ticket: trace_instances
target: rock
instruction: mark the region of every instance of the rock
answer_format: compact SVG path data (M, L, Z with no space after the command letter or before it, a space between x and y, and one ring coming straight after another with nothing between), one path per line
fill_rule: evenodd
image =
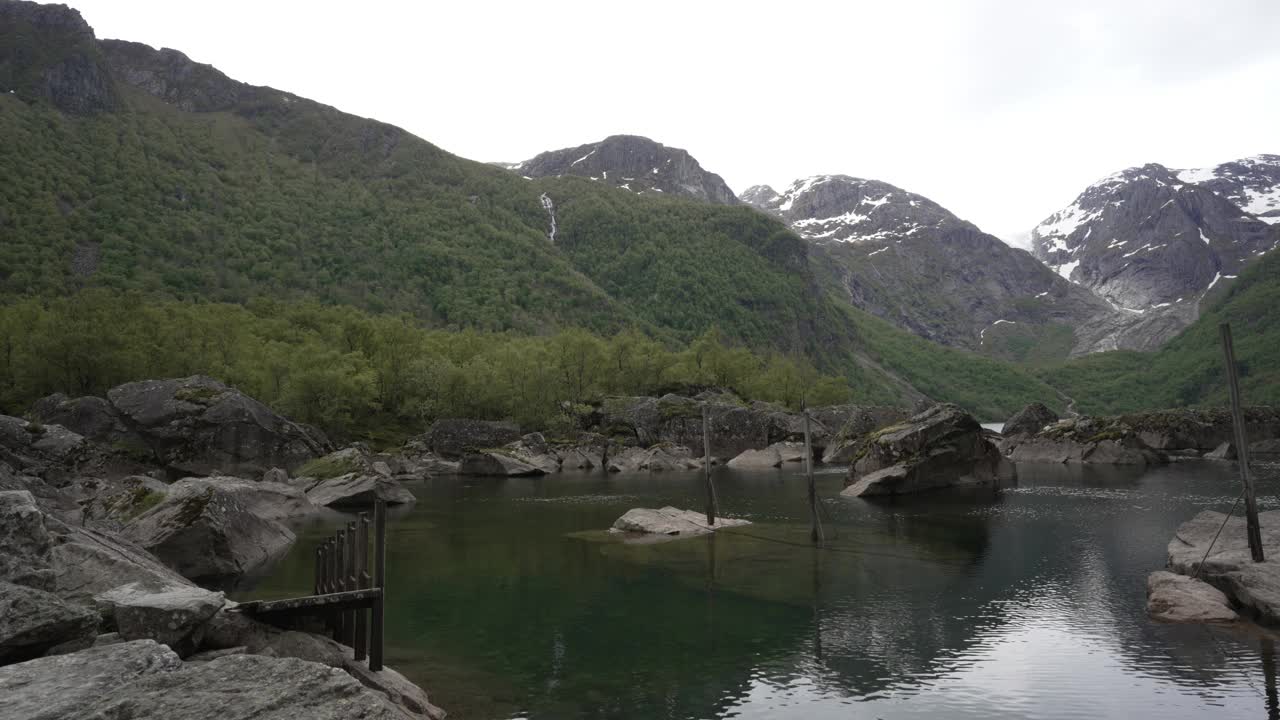
M288 484L268 482L255 482L233 477L214 476L205 478L188 478L172 483L169 493L192 494L211 489L236 496L245 509L260 518L271 520L278 520L302 517L315 513L319 509L301 489Z
M58 720L90 717L95 703L129 687L134 680L150 675L174 672L183 666L179 657L168 648L149 640L100 646L74 653L32 660L0 668L0 695L4 700L0 710L5 718L28 720ZM140 717L136 714L123 717Z
M701 463L693 459L690 451L687 447L662 444L646 449L631 447L625 448L611 456L607 464L607 469L611 472L639 472L644 471L657 472L692 469L701 467Z
M34 496L28 491L0 491L0 580L45 589L52 589L55 574L48 557L54 543L45 524L45 515L38 509Z
M1235 460L1237 456L1236 450L1234 444L1229 442L1224 442L1212 451L1204 455L1205 459L1226 460Z
M948 487L981 485L997 487L1016 478L1016 471L986 438L978 421L953 404L939 404L899 425L883 429L867 444L867 453L850 468L849 478L852 483L841 494L849 496L901 495Z
M145 476L136 475L122 478L106 478L83 477L75 480L71 487L71 493L82 501L84 522L98 529L117 532L127 523L161 502L169 492L169 486L161 481Z
M371 464L371 470L376 474L385 477L392 477L393 473L390 467L386 462L380 461L376 461Z
M740 526L750 524L747 520L727 518L717 518L715 526L708 526L705 513L683 510L668 506L659 509L635 508L628 511L613 524L610 532L652 535L689 537L708 534L722 528Z
M1001 434L1007 437L1019 435L1035 435L1048 426L1058 421L1059 417L1056 413L1042 403L1036 402L1028 405L1018 412L1004 424Z
M1269 439L1250 442L1249 449L1251 455L1271 455L1280 454L1280 439Z
M66 526L49 518L54 543L48 554L48 560L56 575L53 592L69 600L92 605L92 597L121 585L135 582L157 591L191 586L191 582L163 564L149 553L118 535L98 532L88 528Z
M805 456L804 443L788 442L774 443L763 450L747 450L732 459L727 463L728 467L741 469L760 468L775 468L789 462L803 462Z
M1165 571L1152 572L1147 581L1147 613L1155 619L1167 622L1232 622L1238 619L1237 613L1231 608L1229 599L1222 592L1205 582Z
M517 426L510 423L481 421L462 419L441 419L434 422L424 435L417 440L429 450L446 459L460 459L470 453L488 449L501 447L520 439L521 434Z
M66 399L54 396L38 402L32 412L42 422L60 423L94 441L128 450L177 472L192 475L209 475L221 472L257 476L273 466L294 469L323 452L328 441L310 429L279 416L264 405L238 391L208 377L196 376L180 379L140 381L119 386L108 391L106 403L99 398Z
M547 471L543 468L522 460L504 450L496 450L485 452L473 453L465 456L461 461L458 472L460 475L481 476L508 476L512 477L545 475Z
M202 651L185 658L186 662L206 662L214 660L224 656L240 654L248 654L248 648L243 646L228 648Z
M285 469L274 467L265 472L262 477L262 481L267 483L288 484L289 480L289 474Z
M1223 513L1205 510L1181 525L1168 545L1168 569L1187 576L1194 575L1214 537L1213 550L1204 561L1201 578L1221 590L1238 605L1264 622L1273 624L1280 623L1280 510L1258 513L1266 563L1254 563L1247 542L1245 518L1236 516L1227 519Z
M31 422L15 417L0 415L0 460L9 464L21 474L45 475L51 466L71 466L89 453L83 437L59 425Z
M318 664L292 658L273 658L241 654L228 655L208 662L183 664L173 652L151 641L134 641L0 668L0 691L6 699L6 710L29 720L50 720L69 717L100 718L180 718L187 720L281 720L305 717L311 720L405 720L411 716L391 703L385 696L368 689L346 673Z
M1118 419L1081 417L1062 420L1042 430L1034 436L1013 438L1006 446L1009 459L1015 462L1148 465L1169 462L1166 454L1149 446L1140 434L1131 426Z
M539 469L548 474L560 471L560 458L550 450L543 436L539 433L532 433L515 442L505 445L500 452L525 464Z
M196 587L175 588L154 592L137 583L130 583L96 596L95 601L103 616L112 619L121 637L126 640L151 639L169 647L182 655L190 655L199 644L204 623L223 607L225 599L224 593L207 591Z
M85 519L85 512L74 493L61 488L55 488L39 477L16 473L7 463L0 462L0 491L25 491L31 494L40 510L70 524L82 524Z
M350 507L372 507L379 499L391 505L416 503L416 498L411 492L389 477L371 474L351 473L321 481L307 491L306 497L313 505L339 508Z
M202 585L221 586L234 582L280 556L295 540L293 533L275 521L261 518L249 511L239 493L223 489L212 483L176 484L164 501L131 522L124 530L124 536L149 551L184 577Z
M900 423L908 418L908 414L900 408L850 406L857 408L829 440L823 452L822 462L829 464L845 464L854 462L862 453L873 432L885 427Z
M88 648L96 636L100 618L97 612L85 607L67 603L58 597L42 590L0 582L0 666L37 657L56 646L77 642Z
M1217 408L1197 409L1182 408L1118 416L1105 419L1108 424L1124 426L1136 432L1143 442L1151 448L1164 451L1187 450L1211 451L1226 443L1234 442L1234 428L1230 408ZM1280 410L1263 406L1244 407L1245 427L1248 439L1259 440L1280 438Z

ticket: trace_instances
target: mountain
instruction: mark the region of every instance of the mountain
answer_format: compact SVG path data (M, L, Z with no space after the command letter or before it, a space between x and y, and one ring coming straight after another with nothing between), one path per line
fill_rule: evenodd
M738 205L738 199L719 175L707 171L685 150L666 146L644 137L628 135L615 135L598 142L565 149L544 152L525 162L502 165L525 177L536 178L572 175L591 179L640 194L665 193L723 205Z
M816 270L845 301L929 340L1018 361L1047 361L1092 349L1075 336L1074 328L1115 313L1086 290L1063 280L1026 252L1012 248L927 198L883 182L840 175L819 175L795 181L781 193L765 185L747 189L741 200L782 220L813 245Z
M1051 388L1018 367L926 342L832 299L810 256L813 247L779 221L744 206L695 201L671 192L626 192L606 181L572 176L525 179L510 171L457 157L392 125L353 116L286 91L243 84L176 51L121 41L98 41L78 12L59 6L1 0L0 48L5 48L0 114L0 301L46 303L100 287L148 302L169 299L234 303L313 301L403 317L430 328L545 334L574 326L605 334L633 327L669 347L680 347L717 328L727 340L769 355L806 356L826 371L842 374L858 402L911 403L927 397L958 402L983 416L1000 417L1033 400L1061 404ZM81 377L77 368L56 366L51 356L49 378ZM107 337L113 343L139 343L136 353L152 353L144 337ZM194 337L192 343L230 342L226 338Z
M1269 224L1280 224L1280 155L1263 154L1226 163L1210 168L1180 171L1177 176L1184 182L1198 184L1229 200L1246 212Z
M1242 271L1237 281L1210 296L1203 306L1201 316L1170 341L1154 352L1116 351L1087 356L1039 371L1040 376L1074 399L1081 413L1112 414L1146 409L1202 405L1223 406L1229 401L1219 330L1220 323L1231 322L1243 400L1248 404L1280 404L1280 368L1275 351L1280 344L1280 267L1280 253L1268 253Z
M1061 276L1093 291L1123 313L1122 320L1112 326L1112 347L1153 350L1196 318L1202 301L1221 281L1234 279L1246 263L1280 244L1280 230L1241 208L1233 199L1247 199L1255 209L1280 201L1280 166L1257 159L1222 165L1210 170L1174 171L1156 163L1124 170L1092 184L1071 204L1048 218L1032 231L1034 253Z

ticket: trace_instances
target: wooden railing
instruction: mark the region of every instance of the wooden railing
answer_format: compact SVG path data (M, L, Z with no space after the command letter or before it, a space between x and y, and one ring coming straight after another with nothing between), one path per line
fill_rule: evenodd
M372 577L369 572L370 538L368 513L360 513L357 521L351 522L321 543L315 554L314 594L310 596L270 601L252 601L239 604L239 611L252 614L268 621L286 622L301 616L323 616L335 640L351 647L356 661L368 660L370 671L382 670L384 650L386 551L386 503L378 500L374 505Z

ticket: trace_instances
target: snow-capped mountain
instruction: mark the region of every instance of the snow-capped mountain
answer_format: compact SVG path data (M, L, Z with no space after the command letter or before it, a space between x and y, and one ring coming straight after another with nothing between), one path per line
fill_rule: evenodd
M1049 217L1032 231L1034 253L1063 277L1089 288L1125 312L1139 314L1162 309L1181 303L1196 303L1219 281L1233 277L1246 262L1275 247L1280 238L1268 223L1241 209L1230 197L1264 197L1256 180L1233 175L1216 176L1215 171L1238 164L1230 163L1211 170L1175 171L1154 163L1109 175L1089 187L1070 205Z
M840 175L822 175L796 180L780 193L767 186L753 186L740 195L740 200L785 220L798 234L812 242L818 270L855 305L926 338L954 346L1022 359L1029 356L1058 357L1091 349L1074 338L1074 328L1115 312L1084 288L1067 283L1025 251L1012 248L925 197L883 182Z
M1178 171L1177 176L1182 182L1199 184L1226 198L1245 211L1270 224L1280 224L1280 155L1270 155L1264 154L1225 163L1212 168Z
M571 175L585 177L637 193L662 193L679 195L718 204L737 204L739 200L719 175L706 171L686 150L666 146L645 137L615 134L599 142L564 149L544 152L529 160L514 164L498 164L526 177L541 177Z

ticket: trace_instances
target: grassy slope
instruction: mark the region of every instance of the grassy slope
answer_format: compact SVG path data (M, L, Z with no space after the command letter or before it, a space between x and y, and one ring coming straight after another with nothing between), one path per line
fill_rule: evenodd
M1231 322L1237 360L1240 366L1242 395L1248 404L1280 404L1280 365L1275 358L1280 341L1280 254L1271 253L1248 267L1233 286L1190 327L1155 353L1119 352L1102 353L1044 369L1039 376L1077 400L1081 413L1118 413L1144 409L1196 405L1221 405L1227 402L1224 361L1219 336L1219 323Z

